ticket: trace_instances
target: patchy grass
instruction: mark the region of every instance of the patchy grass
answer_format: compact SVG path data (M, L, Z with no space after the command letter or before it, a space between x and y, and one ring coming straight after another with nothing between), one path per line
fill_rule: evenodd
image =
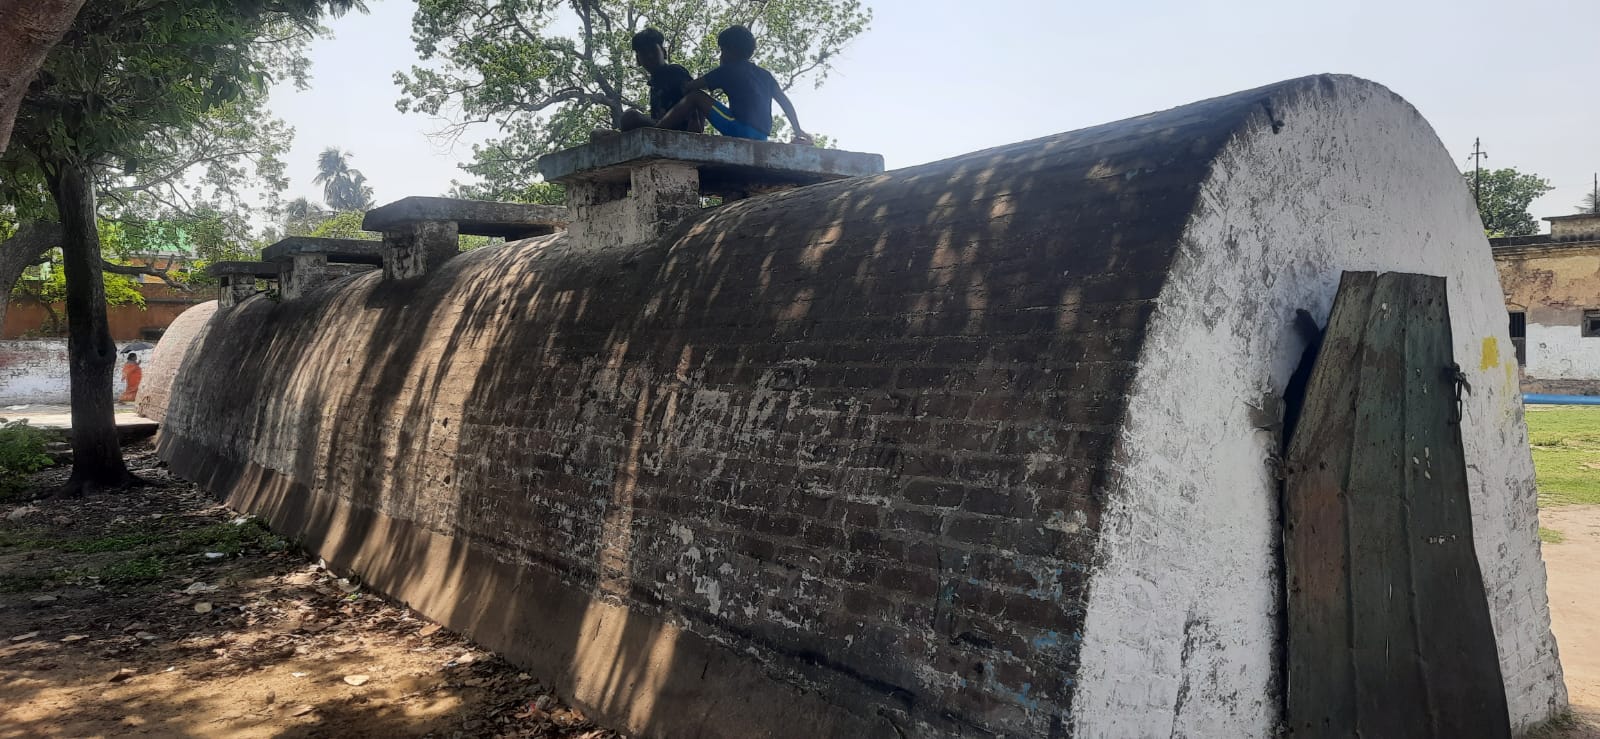
M122 533L82 539L71 539L52 543L36 540L30 543L33 547L50 546L50 548L71 552L88 553L131 551L155 545L161 541L161 537L153 533Z
M228 555L235 555L250 551L265 551L269 552L284 551L292 548L289 541L272 533L259 519L252 518L240 523L218 523L186 531L181 534L174 546L174 554L218 552Z
M1538 529L1538 535L1541 542L1552 544L1559 544L1565 542L1565 535L1559 531L1542 527Z
M95 576L103 585L129 585L151 582L161 579L174 567L167 559L153 555L149 555L137 559L117 561L100 568Z
M261 521L252 518L238 522L213 522L196 525L197 521L180 516L159 520L114 524L111 531L85 535L68 530L49 535L33 529L0 530L0 552L48 552L83 555L106 555L79 567L0 573L0 592L18 593L48 590L65 584L92 585L123 588L145 585L182 571L211 553L230 557L293 550L291 542L270 532Z
M1539 505L1600 504L1600 407L1556 406L1529 406L1526 416L1539 490Z

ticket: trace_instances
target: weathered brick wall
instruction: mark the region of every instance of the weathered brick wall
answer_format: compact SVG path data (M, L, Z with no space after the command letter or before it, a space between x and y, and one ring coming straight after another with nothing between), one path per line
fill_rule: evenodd
M15 340L0 342L0 402L11 404L66 402L68 388L66 340Z
M1526 363L1523 369L1529 392L1544 392L1535 387L1567 386L1580 388L1600 385L1600 337L1586 336L1583 327L1585 314L1600 307L1600 242L1579 244L1533 244L1496 248L1495 258L1508 310L1524 313Z
M0 340L0 406L23 404L65 404L70 402L70 372L66 339ZM113 373L113 397L119 397L125 388L121 367L127 352L121 352ZM135 351L142 363L150 358L150 350Z
M1413 234L1361 214L1398 215L1364 200L1359 177L1323 194L1326 141L1368 146L1344 118L1296 132L1294 188L1263 179L1287 103L1308 98L1335 110L1373 104L1367 83L1316 77L929 165L731 203L694 217L657 243L605 250L562 234L463 254L426 278L389 282L367 273L297 301L249 300L210 319L172 373L160 448L176 470L294 533L335 566L549 675L584 707L646 735L801 736L1138 735L1157 725L1179 733L1268 734L1274 717L1274 482L1265 470L1273 439L1257 417L1299 356L1288 319L1296 307L1326 305L1340 268L1384 268ZM1374 229L1353 246L1306 249L1298 234L1345 232L1306 224L1338 221ZM1458 269L1444 239L1406 266L1488 273L1488 262ZM1528 570L1519 539L1486 570L1509 582ZM1087 629L1091 585L1099 591L1099 635ZM1252 150L1247 166L1216 158L1223 147ZM1242 203L1219 170L1252 183ZM1532 640L1532 616L1501 637ZM1320 195L1280 212L1275 196ZM1130 407L1135 377L1144 377L1144 403ZM1240 301L1265 282L1271 300ZM1239 248L1267 255L1236 267ZM1163 325L1174 339L1149 345ZM1391 130L1417 124L1381 118Z
M163 434L176 469L203 477L215 467L263 467L308 489L551 571L569 586L676 623L712 641L758 652L774 675L913 724L1047 734L1065 712L1099 510L1097 493L1145 322L1207 159L1249 103L1226 99L1146 119L995 150L892 174L820 186L723 206L687 223L675 237L628 253L589 250L560 236L464 254L428 280L384 283L368 274L342 290L278 304L260 298L218 315L173 385Z

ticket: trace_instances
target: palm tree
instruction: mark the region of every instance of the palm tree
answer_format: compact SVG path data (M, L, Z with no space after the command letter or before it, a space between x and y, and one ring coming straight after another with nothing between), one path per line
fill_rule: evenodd
M319 204L311 201L304 197L298 197L284 205L282 211L283 226L287 235L296 236L308 234L330 214Z
M365 177L360 171L349 166L349 160L354 154L343 152L335 147L329 147L318 156L318 173L312 182L323 187L324 198L330 208L342 212L366 210L372 206L372 190L366 183Z

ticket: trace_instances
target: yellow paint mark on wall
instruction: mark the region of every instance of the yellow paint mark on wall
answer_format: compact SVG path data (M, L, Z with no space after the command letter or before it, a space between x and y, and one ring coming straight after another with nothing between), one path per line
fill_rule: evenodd
M1482 341L1482 355L1480 369L1485 370L1498 366L1500 362L1497 337L1485 337Z

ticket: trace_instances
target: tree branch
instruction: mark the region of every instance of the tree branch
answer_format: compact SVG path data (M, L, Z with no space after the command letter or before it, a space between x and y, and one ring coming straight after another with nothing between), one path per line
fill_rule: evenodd
M167 286L186 292L194 292L194 287L182 281L174 279L168 274L175 262L169 260L169 267L158 269L150 265L120 265L102 259L102 270L108 273L131 276L147 275L160 278Z

